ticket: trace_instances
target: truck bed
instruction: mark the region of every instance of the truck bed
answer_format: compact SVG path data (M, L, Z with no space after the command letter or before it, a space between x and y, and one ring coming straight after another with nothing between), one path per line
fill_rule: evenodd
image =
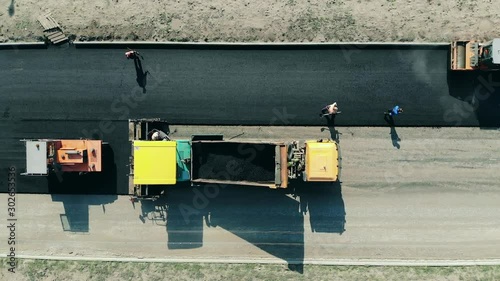
M197 181L218 182L216 181L233 182L240 182L264 184L274 184L276 175L275 171L276 167L275 157L277 144L271 143L228 142L224 141L201 141L192 143L192 180Z

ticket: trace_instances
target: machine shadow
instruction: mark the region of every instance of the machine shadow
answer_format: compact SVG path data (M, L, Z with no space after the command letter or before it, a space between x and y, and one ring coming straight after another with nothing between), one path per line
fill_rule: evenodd
M213 228L220 227L274 256L287 262L290 268L301 273L304 257L304 217L299 211L299 202L291 197L287 196L284 190L273 190L261 187L237 186L228 186L220 189L219 195L210 200L205 217L207 226ZM200 191L204 191L200 186Z
M198 195L192 191L189 183L182 183L184 184L179 184L174 188L169 188L166 201L168 207L166 228L168 236L168 243L167 245L169 249L186 249L199 248L203 246L203 220L207 213L208 209L203 209L208 203L207 199Z
M306 183L297 181L292 183L296 187L292 190L274 190L261 187L209 185L191 187L188 183L166 188L166 195L155 201L145 201L141 202L142 214L140 218L145 224L146 220L154 221L158 224L165 223L168 238L167 249L186 249L203 247L203 227L214 228L219 227L226 230L270 254L287 262L291 270L302 273L304 257L304 218L308 218L312 232L321 233L335 233L342 234L345 230L345 210L340 183ZM238 247L238 242L234 241L234 247Z
M174 186L159 186L153 190L149 190L151 195L161 195L155 200L141 200L140 204L141 212L138 219L145 223L152 223L161 226L166 227L168 238L167 245L168 249L188 249L199 248L203 246L203 221L205 216L208 211L205 204L204 209L193 203L198 200L207 203L206 199L200 198L195 192L193 195L193 190L189 183L179 183Z
M311 231L319 233L337 233L341 235L345 232L346 216L345 204L342 195L342 188L340 182L330 183L309 183L297 181L293 183L296 186L295 191L295 196L299 197L300 207L300 211L304 216L308 214L309 218Z
M62 227L64 231L79 232L89 232L89 206L101 205L105 214L105 205L110 204L117 200L117 173L113 149L108 145L103 145L102 156L102 172L98 173L91 173L80 175L77 173L63 173L60 177L52 172L47 178L48 188L53 202L62 202L64 207L65 213L60 215Z
M481 129L484 129L500 127L500 71L494 71L488 72L482 71L448 71L448 82L449 94L455 98L466 103L463 107L454 108L446 118L450 118L460 126L461 120L468 117L473 113L476 118Z

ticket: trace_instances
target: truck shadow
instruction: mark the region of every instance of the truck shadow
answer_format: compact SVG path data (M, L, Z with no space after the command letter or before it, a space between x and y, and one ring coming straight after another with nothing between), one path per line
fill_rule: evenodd
M154 218L161 218L158 223L165 223L168 238L167 249L189 249L203 247L203 228L221 228L230 232L243 240L252 244L270 254L287 262L290 270L302 273L304 258L304 235L305 229L314 233L333 233L342 234L345 230L345 208L340 184L322 183L305 183L297 181L292 183L295 187L293 191L287 190L272 190L264 187L211 185L191 187L187 183L167 188L166 196L154 201L144 201L140 204L143 212L141 216L147 220ZM231 241L223 246L238 247L244 242L227 236ZM167 215L157 215L164 209ZM305 222L309 220L310 228L305 226Z
M323 233L335 233L342 234L345 232L346 214L345 207L342 195L341 182L331 183L314 183L296 182L295 196L299 198L300 206L300 212L304 215L308 214L309 218L310 226L312 232Z
M456 72L448 71L448 82L449 94L455 98L464 102L461 106L449 109L446 113L444 117L459 126L462 124L462 120L474 115L477 120L479 125L482 129L495 128L500 127L500 71L485 72L483 71L470 71Z
M208 226L214 228L222 228L274 256L284 260L290 265L295 267L303 263L304 255L304 219L299 210L299 203L291 197L287 196L283 190L272 190L261 187L244 187L228 186L220 190L219 196L210 200L205 219ZM238 243L236 239L234 247L238 247Z
M117 200L117 184L116 165L114 161L114 153L112 148L108 145L103 145L102 158L103 171L99 173L90 173L82 175L78 175L78 173L66 173L59 176L52 173L47 177L48 190L53 202L62 202L65 211L64 214L60 214L61 223L64 231L77 232L89 232L89 206L101 205L105 214L105 204L110 204ZM73 196L80 193L83 196Z

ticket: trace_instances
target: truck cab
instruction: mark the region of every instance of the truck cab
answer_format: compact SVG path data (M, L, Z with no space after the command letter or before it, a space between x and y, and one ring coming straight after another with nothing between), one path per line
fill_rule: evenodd
M310 140L305 142L305 169L303 173L303 180L309 182L335 182L339 180L340 172L340 160L341 162L340 152L336 142L329 140Z

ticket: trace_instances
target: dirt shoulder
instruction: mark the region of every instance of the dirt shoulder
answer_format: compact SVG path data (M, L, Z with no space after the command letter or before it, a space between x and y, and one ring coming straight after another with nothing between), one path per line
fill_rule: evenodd
M71 39L82 41L132 41L137 40L144 41L271 42L311 42L366 41L446 42L458 38L487 40L500 36L498 31L500 7L491 0L424 0L414 1L378 0L329 0L325 1L313 0L304 1L292 0L254 2L245 0L223 1L218 0L212 1L191 0L187 1L153 1L145 5L143 1L136 0L78 1L34 1L2 0L0 14L0 42L31 41L43 41L42 28L36 20L38 16L50 12Z
M0 275L1 279L30 280L166 280L267 280L406 280L497 280L500 276L500 266L442 267L362 267L340 266L319 266L313 265L287 269L286 266L278 265L234 264L177 264L143 263L97 262L57 261L33 260L19 259L15 273L8 272L9 266L5 259L2 262L2 271Z

